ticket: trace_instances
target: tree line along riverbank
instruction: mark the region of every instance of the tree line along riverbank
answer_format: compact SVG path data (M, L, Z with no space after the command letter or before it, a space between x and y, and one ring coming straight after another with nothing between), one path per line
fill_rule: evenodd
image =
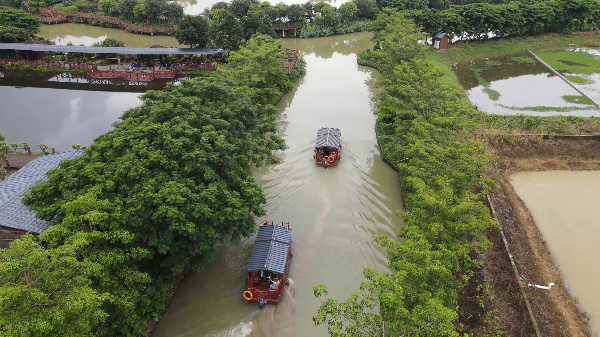
M24 200L39 216L52 223L50 229L37 237L27 234L12 243L10 249L0 250L0 329L5 336L134 335L148 334L147 327L166 306L166 297L172 291L173 281L189 270L199 270L209 260L227 235L236 241L254 232L254 217L264 214L265 195L251 176L249 162L257 164L277 162L272 150L285 149L285 143L276 133L274 102L293 86L283 66L287 58L279 41L259 35L244 43L239 50L230 54L225 65L209 75L168 86L162 91L148 91L142 97L142 105L125 112L111 131L98 137L82 156L62 163L60 167L50 172L48 181L36 186Z
M347 331L367 331L374 335L389 334L424 336L438 335L451 336L463 332L488 335L536 335L535 323L526 315L527 309L520 289L523 285L515 279L504 243L488 212L479 208L488 203L484 196L492 190L492 202L496 203L503 198L515 201L501 191L507 190L507 183L491 158L501 153L522 150L529 144L541 151L536 157L546 155L550 161L556 160L551 153L570 153L574 160L571 167L591 156L591 144L565 140L560 144L543 143L540 137L515 138L512 134L544 132L574 134L597 132L600 119L583 117L491 116L477 111L466 98L466 94L449 68L449 63L466 58L512 53L530 48L544 48L598 46L598 32L576 34L572 36L550 35L483 42L460 43L445 51L433 52L420 51L414 40L420 31L400 28L411 25L395 13L388 13L374 25L374 40L381 49L359 53L358 63L377 67L382 73L377 82L385 91L377 97L378 109L377 131L383 154L400 172L403 194L407 204L404 214L407 225L399 235L407 240L400 243L379 238L379 242L388 249L392 275L382 275L370 270L364 271L367 279L360 292L341 304L334 297L324 301L315 319L318 324L329 323L329 328ZM592 335L586 319L562 283L554 295L539 294L530 299L535 311L531 316L541 327L542 333L552 335L569 331L569 335ZM530 231L519 227L510 242L517 247L538 247L529 251L517 251L523 271L534 279L561 278L546 246L523 233ZM473 239L460 248L460 242L453 235L460 232ZM381 306L380 313L372 316L363 311L375 305ZM326 290L320 286L315 288L315 295L326 295ZM533 256L540 258L540 267L534 268ZM423 298L418 303L408 300L409 296ZM508 209L519 209L522 205L514 202ZM474 181L466 183L462 180L469 175ZM502 190L497 190L498 186L491 178L501 183ZM464 213L470 214L470 218L461 218ZM531 225L521 217L521 223ZM465 162L455 163L459 157Z

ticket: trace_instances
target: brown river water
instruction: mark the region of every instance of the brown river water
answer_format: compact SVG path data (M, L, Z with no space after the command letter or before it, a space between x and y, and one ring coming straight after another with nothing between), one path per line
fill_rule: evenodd
M525 203L531 212L537 225L544 237L573 295L586 311L591 319L591 325L596 334L600 333L600 269L597 264L600 259L600 221L600 200L597 196L600 192L600 171L546 171L544 172L519 172L511 175L512 183L519 196ZM556 283L561 280L543 280L545 287L551 282Z
M356 54L363 49L372 48L371 33L359 33L315 39L287 39L283 41L285 47L301 50L307 63L307 75L297 81L295 89L284 95L277 106L281 113L277 124L289 148L282 153L282 164L253 169L255 178L267 195L267 216L256 220L289 221L293 231L293 256L290 268L291 285L285 292L279 305L259 310L258 305L246 303L242 297L246 274L245 270L253 245L253 237L237 245L225 242L213 261L202 272L189 275L184 279L154 332L153 337L194 336L327 336L326 326L314 327L313 318L321 301L313 296L313 285L324 283L332 295L344 299L359 289L366 266L387 271L386 252L374 243L373 235L386 234L394 238L404 221L393 213L402 206L397 172L382 162L375 135L372 97L375 91L373 78L377 71L356 64ZM89 145L94 137L108 130L123 110L140 104L137 93L100 91L94 85L72 84L85 90L54 89L20 82L19 87L0 81L0 130L8 134L9 141L36 144L41 141L58 148L67 149L74 143ZM123 40L131 37L130 47L157 43L169 46L168 42L158 42L117 30L72 24L45 27L45 37L60 37L62 45L69 41L88 45L105 35ZM340 165L327 169L315 165L312 156L317 129L324 126L341 128L343 149ZM73 31L62 32L69 25L73 25Z

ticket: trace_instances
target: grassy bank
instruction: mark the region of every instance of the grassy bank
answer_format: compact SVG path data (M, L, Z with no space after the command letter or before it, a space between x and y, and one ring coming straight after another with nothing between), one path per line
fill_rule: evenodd
M538 36L500 39L491 41L475 42L462 42L450 45L448 50L438 52L439 57L449 62L457 61L468 58L473 58L481 56L489 56L523 52L527 50L537 50L566 47L573 44L579 47L600 47L600 31L584 32L574 33L570 36L566 36L558 34L551 34Z

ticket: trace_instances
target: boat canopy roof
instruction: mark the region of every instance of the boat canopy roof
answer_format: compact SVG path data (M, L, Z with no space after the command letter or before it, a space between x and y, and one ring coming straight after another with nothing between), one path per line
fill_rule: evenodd
M340 144L340 136L341 134L339 128L322 128L318 130L315 148L328 147L333 147L338 148Z
M247 272L266 271L277 274L284 274L285 270L291 237L292 230L286 227L279 225L265 225L259 227L251 257L247 268Z

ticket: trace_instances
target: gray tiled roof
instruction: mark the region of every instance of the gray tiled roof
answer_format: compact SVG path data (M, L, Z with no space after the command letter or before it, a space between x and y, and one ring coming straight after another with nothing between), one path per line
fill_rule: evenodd
M291 229L278 225L259 226L255 243L250 260L246 271L251 272L263 270L278 274L284 274L285 270L291 237Z
M37 219L35 213L26 206L21 203L24 193L28 191L36 182L43 181L47 179L46 173L51 169L58 166L62 160L74 158L84 153L80 149L66 152L42 156L30 162L22 168L0 183L0 226L2 226L34 233L39 234L48 228L50 224L43 220Z
M338 148L341 143L340 140L341 134L340 129L336 128L320 128L317 133L317 137L315 145L315 148L325 147L323 146L329 147Z

